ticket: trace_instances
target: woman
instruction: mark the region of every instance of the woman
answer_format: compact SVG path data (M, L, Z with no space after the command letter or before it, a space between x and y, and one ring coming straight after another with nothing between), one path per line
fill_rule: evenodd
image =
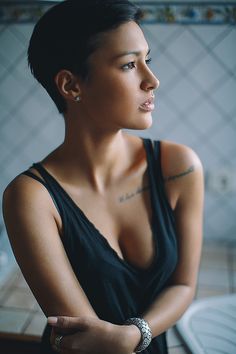
M142 130L151 127L154 104L154 93L160 84L148 66L150 61L148 44L138 23L141 11L127 0L100 0L83 2L68 0L53 7L38 21L31 38L28 53L29 64L33 74L51 96L65 120L65 135L64 142L40 162L15 178L5 190L3 203L4 217L10 240L17 260L27 281L46 316L50 316L42 341L42 353L50 353L54 349L62 353L115 354L128 354L141 351L147 354L168 353L165 332L180 318L194 297L202 239L203 177L201 164L195 153L187 147L166 141L152 141L124 133L123 128Z

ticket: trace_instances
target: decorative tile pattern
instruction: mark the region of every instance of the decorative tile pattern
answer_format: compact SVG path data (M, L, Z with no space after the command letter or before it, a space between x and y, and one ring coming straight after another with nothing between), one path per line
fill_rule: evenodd
M231 4L223 3L225 2L217 3L208 2L194 3L192 4L188 2L168 2L170 3L156 1L149 5L146 2L142 5L144 13L143 21L146 23L166 23L173 24L171 23L186 24L221 24L230 23L234 24L236 21L236 6Z
M50 8L53 3L52 1L42 1L40 4L40 1L34 4L33 3L29 4L29 3L23 1L19 1L15 3L13 1L12 3L6 2L2 1L4 2L1 2L0 13L0 23L23 23L34 22L38 20L43 14L45 12Z
M223 2L199 2L193 3L178 1L173 2L155 1L148 1L143 3L137 2L143 10L143 23L166 23L170 24L174 23L183 24L225 24L227 23L232 24L236 23L236 5L231 3ZM53 1L40 1L30 4L24 1L17 1L19 2L10 4L4 1L3 0L0 10L0 23L20 23L35 22L51 5L56 3Z

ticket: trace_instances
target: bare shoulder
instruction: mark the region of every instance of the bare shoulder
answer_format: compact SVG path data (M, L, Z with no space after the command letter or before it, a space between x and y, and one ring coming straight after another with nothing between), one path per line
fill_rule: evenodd
M64 314L70 316L79 316L85 314L92 316L95 314L78 281L74 273L61 241L62 236L54 217L52 210L53 206L53 202L46 188L39 182L25 175L19 175L8 185L4 192L3 209L4 219L8 235L15 257L28 284L46 316Z
M25 175L18 175L8 184L4 191L3 196L3 200L11 203L11 202L15 204L19 202L27 202L32 203L38 199L39 198L40 198L42 202L45 197L45 188L44 186L33 179Z
M196 200L203 196L204 184L203 169L202 164L197 154L191 148L184 145L168 141L161 141L161 162L162 174L164 179L166 192L170 204L173 210L176 210L176 205L185 205L192 208L192 203L197 204Z
M56 210L50 195L44 185L30 177L25 175L18 175L8 184L4 191L3 196L3 210L4 218L8 220L16 217L24 217L30 218L37 209L37 215L39 215L40 209L45 214L47 213L57 221L59 220Z
M3 196L3 207L9 203L15 205L16 207L19 205L35 206L39 205L47 207L47 210L50 210L55 213L55 206L49 193L44 185L38 181L28 176L23 174L19 174L8 184L4 191ZM54 161L59 147L43 158L42 162ZM30 168L29 171L33 172L33 174L39 177L43 182L43 179L39 173L35 168Z
M203 168L200 159L194 150L187 146L182 144L178 144L173 142L167 141L161 141L161 149L162 171L163 175L166 182L181 180L186 176L192 174L196 172L202 173Z

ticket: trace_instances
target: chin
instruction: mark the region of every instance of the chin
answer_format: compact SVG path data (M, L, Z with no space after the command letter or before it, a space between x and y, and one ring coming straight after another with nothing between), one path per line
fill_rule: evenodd
M133 129L141 130L143 130L147 129L151 127L153 122L152 117L152 115L150 114L148 115L146 115L146 117L141 119L137 121L135 125L137 126Z
M136 115L134 119L133 117L132 120L128 121L126 120L125 124L121 124L124 125L120 128L124 129L137 130L145 130L151 127L153 122L151 113L140 116L141 115Z

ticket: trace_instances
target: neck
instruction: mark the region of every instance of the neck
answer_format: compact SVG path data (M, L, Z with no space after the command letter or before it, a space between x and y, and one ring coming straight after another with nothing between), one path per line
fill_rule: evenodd
M126 135L121 130L111 133L98 131L94 132L87 130L73 127L66 127L64 143L59 147L59 158L63 163L66 168L65 169L70 176L71 182L78 180L78 177L90 185L93 189L102 193L110 184L116 180L118 180L128 165L129 158L126 147L127 143Z

